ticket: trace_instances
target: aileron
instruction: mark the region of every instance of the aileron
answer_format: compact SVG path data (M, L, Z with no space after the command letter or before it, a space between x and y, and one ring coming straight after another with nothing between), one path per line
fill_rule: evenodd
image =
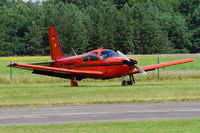
M184 59L180 60L169 62L158 64L147 66L142 67L142 68L144 71L148 71L155 70L157 68L159 68L169 66L180 64L195 61L192 59ZM136 69L134 69L132 73L135 73L133 74L138 73L140 72Z

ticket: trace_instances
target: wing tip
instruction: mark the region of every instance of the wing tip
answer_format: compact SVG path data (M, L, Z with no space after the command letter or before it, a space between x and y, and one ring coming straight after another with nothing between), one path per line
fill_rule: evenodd
M11 64L10 64L6 67L13 67L18 66L17 63L13 63Z
M192 63L194 60L195 59L189 58L189 59Z

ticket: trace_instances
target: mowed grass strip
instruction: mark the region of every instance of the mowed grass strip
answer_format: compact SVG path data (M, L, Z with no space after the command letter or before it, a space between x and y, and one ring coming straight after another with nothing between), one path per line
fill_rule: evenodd
M169 80L159 81L141 81L137 82L135 86L120 86L121 80L109 80L105 81L99 80L84 80L79 83L80 87L70 87L69 82L47 83L33 83L35 84L30 83L22 84L24 83L16 84L0 84L0 106L30 106L53 105L59 105L82 104L88 104L111 103L120 103L143 102L154 102L177 101L189 101L200 100L200 83L198 79L194 80L173 80L167 81Z
M88 123L83 123L77 124L79 123L69 124L60 124L42 125L22 126L10 126L0 127L0 132L13 133L52 133L64 133L68 132L73 133L134 133L185 133L199 133L200 125L200 119L191 119L189 120L176 120L156 121L151 121L131 122L108 122Z

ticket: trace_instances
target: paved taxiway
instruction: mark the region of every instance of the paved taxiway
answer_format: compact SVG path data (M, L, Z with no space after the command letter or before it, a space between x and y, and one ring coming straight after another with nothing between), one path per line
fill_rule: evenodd
M74 123L89 122L112 121L130 121L153 120L164 120L179 119L200 118L200 102L168 102L164 103L135 103L113 104L101 104L79 105L75 105L55 106L33 107L0 107L0 125L23 125L43 124L66 123Z

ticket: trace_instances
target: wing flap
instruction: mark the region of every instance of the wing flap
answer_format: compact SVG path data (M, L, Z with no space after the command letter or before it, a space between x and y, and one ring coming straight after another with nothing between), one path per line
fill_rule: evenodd
M55 67L43 66L28 64L17 63L13 63L13 64L8 65L8 67L13 67L25 69L30 70L38 71L51 72L63 74L69 74L67 75L72 74L77 75L94 76L98 76L103 75L103 72L99 71L80 70L68 69Z
M154 70L154 69L163 67L175 65L185 63L195 61L192 59L183 59L181 60L180 60L169 62L158 64L147 66L141 67L143 70L148 71ZM136 74L134 73L138 73L140 72L136 69L135 68L132 72L132 73Z

